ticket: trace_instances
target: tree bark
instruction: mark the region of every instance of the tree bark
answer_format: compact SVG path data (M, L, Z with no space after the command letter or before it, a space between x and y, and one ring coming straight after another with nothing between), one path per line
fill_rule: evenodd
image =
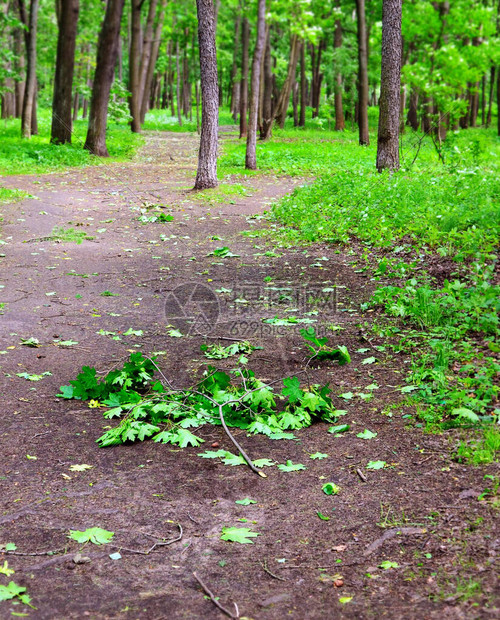
M27 67L26 74L26 83L24 95L21 122L21 135L25 138L30 138L32 134L34 109L36 108L36 58L37 60L36 49L38 11L39 5L38 0L30 0L30 9L28 17L23 0L18 0L20 18L26 29L24 34L25 38Z
M284 127L286 119L292 86L295 80L295 75L300 49L300 41L298 35L294 34L291 37L289 62L287 75L279 96L275 109L275 114L274 114L276 122L280 128Z
M131 131L135 133L140 133L141 129L140 122L140 107L141 103L140 82L140 63L142 43L141 26L141 11L144 0L131 0L131 38L129 58L129 90L130 92L129 105L130 114L132 118L131 123Z
M22 41L22 32L20 28L16 28L14 32L14 52L16 57L15 64L16 72L19 77L24 75L25 64ZM16 118L21 118L22 114L23 103L25 87L25 80L15 81L15 114Z
M265 140L269 138L272 130L273 116L273 103L272 99L273 91L273 84L272 61L271 56L270 29L269 26L266 38L263 67L263 85L262 120L260 130L260 139Z
M486 119L486 128L488 128L491 123L492 117L492 108L494 91L495 79L495 66L492 66L490 70L489 98L488 99L488 107Z
M321 66L321 62L322 52L324 48L324 41L320 41L317 50L317 55L314 45L311 45L311 58L312 78L311 89L312 117L315 118L319 115L319 111L321 88L323 78L323 74L320 70Z
M301 43L300 62L300 113L298 125L301 127L305 127L306 115L306 91L307 85L306 78L305 55L305 42L303 39Z
M96 66L93 83L92 96L90 107L88 131L84 148L88 150L95 155L103 157L109 156L106 146L106 125L110 91L114 76L114 72L118 54L118 44L121 20L125 0L108 0L106 11L101 30L99 35Z
M245 164L246 169L255 170L257 166L256 161L257 119L258 113L262 59L266 36L265 14L266 10L266 0L258 0L257 35L252 64L250 101Z
M246 137L247 133L247 119L248 97L248 81L249 59L249 21L247 17L244 17L242 27L242 62L240 88L240 138Z
M177 110L177 114L179 126L182 126L181 96L181 80L180 67L179 54L180 56L179 49L179 42L177 38L176 45L176 94Z
M160 11L154 33L154 37L148 59L145 81L143 88L141 111L141 124L144 123L145 117L148 110L148 98L152 83L156 64L158 57L161 40L161 36L165 14L165 9L167 0L162 0L160 7Z
M342 76L341 71L337 69L335 73L334 95L335 117L335 131L343 131L345 128L345 122L343 110ZM334 50L337 51L342 47L342 28L340 19L335 21L334 42ZM338 57L336 57L336 61L338 64Z
M149 88L147 88L146 82L153 48L154 38L153 30L155 21L158 0L150 0L146 22L146 27L145 27L139 66L139 74L138 85L139 91L138 95L139 101L139 107L140 125L143 121L143 117L142 113L143 107L147 108L149 100L149 92L153 75L149 84Z
M409 99L409 103L406 123L415 131L417 131L419 127L418 110L418 93L411 89Z
M71 143L72 123L72 88L73 82L76 38L79 9L79 0L61 0L61 12L59 22L59 26L52 109L51 143L58 144ZM78 93L75 93L76 101L75 100L76 115L78 111Z
M197 174L194 189L202 189L217 187L217 161L218 139L218 82L216 44L215 38L216 34L214 7L212 0L197 0L198 32L202 102L202 114L200 144Z
M368 103L369 91L367 63L368 65L367 48L366 15L365 14L365 0L356 0L357 14L358 63L359 67L358 84L358 111L359 141L360 145L369 145L368 110Z
M237 80L238 66L237 60L238 50L238 46L241 24L241 8L239 5L235 21L235 27L234 25L235 37L234 39L235 43L233 53L233 59L231 71L231 96L230 109L234 120L236 123L239 107L239 92L240 86Z
M379 107L379 118L376 166L379 172L386 169L393 170L399 169L399 122L401 75L402 43L401 32L402 0L383 0L382 31L381 76L381 85Z

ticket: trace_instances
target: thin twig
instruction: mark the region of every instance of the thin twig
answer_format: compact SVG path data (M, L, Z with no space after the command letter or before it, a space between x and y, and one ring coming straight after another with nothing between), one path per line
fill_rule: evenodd
M265 561L263 563L259 561L259 563L265 572L275 579L282 581L286 581L286 579L278 576L272 572L270 570L267 565L267 560L263 560Z
M358 468L357 467L356 472L360 478L363 482L367 482L367 478L363 472Z
M109 545L109 546L120 550L125 552L142 555L148 555L154 551L158 547L167 546L172 544L181 540L183 536L183 529L180 523L176 524L179 529L179 536L174 539L168 541L162 542L158 541L153 544L149 549L145 551L132 549L124 547L119 545L113 544Z
M213 604L222 611L226 615L234 620L236 620L240 617L238 608L235 602L234 604L236 613L234 615L231 611L224 607L219 603L214 595L194 571L193 576L199 584L203 590L209 597Z
M6 550L0 550L0 553L4 553L8 555L23 556L36 556L55 555L59 553L67 551L67 547L52 550L37 552L22 552Z

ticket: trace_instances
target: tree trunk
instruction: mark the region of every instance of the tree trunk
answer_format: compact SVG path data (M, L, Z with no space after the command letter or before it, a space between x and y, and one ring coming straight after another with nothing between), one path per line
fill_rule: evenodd
M242 27L242 66L241 71L240 94L240 138L246 137L247 133L247 119L248 97L248 77L249 55L249 22L247 17L244 17Z
M71 143L72 123L72 94L77 26L79 10L79 0L61 0L61 10L59 26L52 109L51 143L58 144ZM78 110L78 94L75 92L76 102L76 114Z
M121 20L125 0L108 0L106 11L98 41L97 58L90 107L88 131L84 148L88 150L95 155L103 157L109 156L106 146L106 125L110 91L114 76L114 72L118 54L118 44Z
M290 53L287 76L281 90L275 109L275 114L274 114L276 122L280 128L284 127L286 119L292 86L295 80L295 75L300 49L300 40L298 35L294 34L291 36L290 49Z
M486 119L486 128L488 128L491 123L492 117L492 107L494 94L495 76L495 68L493 65L490 70L490 79L489 92L488 109Z
M303 39L301 43L300 62L300 110L299 123L298 123L300 127L305 127L306 117L306 90L307 86L306 79L305 54L305 42Z
M410 93L408 110L406 123L415 131L417 131L419 127L418 110L418 94L415 90L411 90Z
M376 166L379 172L386 169L393 170L399 169L399 122L401 75L402 43L401 32L402 0L383 0L382 31L381 76L381 86L379 108L379 118Z
M147 109L148 105L151 85L153 75L151 75L151 79L148 86L146 83L153 47L153 31L155 20L158 0L150 0L149 5L148 12L142 45L142 52L140 57L138 87L139 109L140 125L143 121L142 109Z
M24 75L25 66L22 39L22 32L20 28L16 28L14 32L14 42L15 64L16 72L19 78ZM15 81L15 114L16 118L21 118L24 98L25 84L24 80Z
M337 69L335 72L334 97L335 113L335 131L343 131L345 128L345 122L343 110L342 78L341 71ZM334 50L338 52L342 46L342 31L340 18L335 22L334 43ZM338 64L338 54L336 57L336 61Z
M256 170L256 154L257 124L261 74L262 60L262 56L265 43L266 35L265 14L266 10L266 0L258 0L257 35L252 64L250 101L245 165L246 169Z
M202 104L202 114L200 144L197 174L194 189L202 189L217 187L217 161L218 139L218 82L216 44L215 38L216 32L213 0L197 0L198 31Z
M135 133L140 133L141 129L140 122L140 107L141 103L140 82L140 63L142 43L141 26L141 11L144 0L131 0L131 38L129 58L129 90L130 92L129 105L130 114L132 118L131 123L131 131Z
M18 0L20 18L26 29L24 34L25 38L27 67L26 74L26 83L23 104L21 122L21 135L25 138L30 138L32 134L33 111L36 107L36 64L37 60L36 51L37 25L39 4L37 0L30 0L30 7L29 16L27 15L24 0Z
M368 98L369 94L368 75L367 38L365 8L365 0L356 0L357 12L357 28L359 73L358 78L358 113L359 135L359 141L360 145L369 145L368 108Z
M241 24L241 8L239 5L235 21L234 29L235 33L234 43L235 42L233 53L233 59L231 71L231 96L230 109L234 120L236 123L239 107L239 93L240 85L236 78L237 78L238 68L237 58L238 52L238 46Z
M160 7L160 12L154 32L154 40L152 41L151 50L149 55L145 81L143 88L143 92L141 108L141 123L144 123L145 117L148 110L148 94L151 88L156 64L158 57L161 40L161 36L165 14L165 9L167 0L162 0Z
M176 45L176 94L177 110L177 114L179 126L182 126L181 96L181 80L179 55L179 42L177 38Z
M268 26L267 38L266 36L264 59L263 66L263 83L262 120L260 131L260 139L265 140L269 138L272 130L273 116L273 103L272 99L273 91L273 79L271 54L270 29Z
M321 62L322 52L324 48L324 42L320 41L317 49L317 53L316 55L314 45L311 45L311 62L312 74L311 95L312 101L311 101L313 109L312 112L312 117L315 118L318 116L319 112L320 98L323 75L320 70L321 66Z

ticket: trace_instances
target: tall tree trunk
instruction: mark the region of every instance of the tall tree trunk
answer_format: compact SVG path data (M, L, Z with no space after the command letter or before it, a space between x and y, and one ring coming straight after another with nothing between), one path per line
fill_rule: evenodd
M284 127L286 119L292 86L295 80L295 76L300 50L300 40L297 34L291 35L289 63L287 74L276 105L274 114L276 122L280 128Z
M30 138L32 134L34 109L36 109L36 67L37 57L36 53L37 25L39 4L38 0L30 0L30 6L29 17L27 14L24 0L18 0L18 4L21 22L25 25L25 37L27 68L26 73L26 82L21 121L21 135L25 138Z
M247 17L244 17L242 27L242 64L241 71L240 94L240 138L246 137L247 133L247 119L248 97L248 80L249 58L249 21Z
M341 72L337 66L336 68L335 75L334 94L335 116L335 131L343 131L345 128L345 122L343 110L342 76ZM342 46L342 33L341 20L339 19L335 21L334 42L334 49L337 53L335 61L338 65L338 52Z
M141 108L141 124L144 123L145 117L148 110L148 94L150 90L153 79L155 68L159 53L159 49L161 42L161 36L165 14L165 9L167 0L161 0L160 11L154 33L154 39L152 43L151 50L149 57L145 81L143 88L143 92Z
M357 28L358 50L358 63L359 67L358 82L358 113L359 135L359 141L360 145L369 145L368 110L368 99L369 95L368 74L367 39L365 7L365 0L356 0L357 12Z
M386 169L395 170L399 169L399 125L402 45L401 28L402 0L383 0L382 31L381 76L381 86L379 108L379 118L376 166L379 172Z
M273 103L272 99L273 91L273 78L272 67L271 50L270 35L271 37L270 26L268 28L265 45L263 68L263 79L262 114L262 120L260 130L260 139L266 140L270 137L272 129L273 117Z
M143 106L147 108L149 99L149 92L153 75L149 84L149 88L146 87L146 81L153 49L154 38L153 31L155 20L158 0L150 0L149 5L148 12L142 45L142 52L140 58L138 83L139 81L139 108L140 122L142 125L143 119L142 112Z
M252 64L250 101L245 165L246 169L256 170L256 150L258 110L262 61L262 56L264 48L266 36L265 14L266 8L266 0L258 0L257 35Z
M79 10L79 0L61 0L61 10L59 26L52 109L51 143L58 144L71 143L72 123L72 94L77 26ZM76 101L76 114L78 111L78 93L75 93Z
M234 28L235 34L234 42L235 42L233 53L233 59L231 71L231 96L230 109L234 122L236 122L239 109L239 92L240 86L237 80L238 66L237 60L238 54L238 44L240 35L241 21L241 4L238 8L235 20L235 24Z
M14 32L14 42L15 64L16 73L19 78L24 75L25 64L22 40L22 32L20 28L16 28ZM22 113L25 85L24 79L15 82L15 114L16 118L21 118Z
M306 115L306 92L307 84L306 80L305 53L305 42L303 39L301 43L300 62L300 112L299 123L298 123L300 127L305 127Z
M312 112L312 117L315 118L318 116L319 112L320 98L323 75L320 70L321 68L321 64L322 52L324 48L324 42L323 40L318 44L317 55L314 45L311 45L311 61L312 75L311 94L313 111Z
M205 189L217 186L217 161L218 139L218 82L216 44L215 38L216 34L214 7L212 0L197 0L198 32L202 103L202 114L200 144L197 174L194 189Z
M417 131L419 127L418 110L418 92L412 89L410 92L408 110L406 123L415 131Z
M135 133L140 133L141 129L140 122L140 107L141 103L140 82L140 62L142 49L141 20L141 11L144 0L131 0L131 38L129 58L129 89L130 93L129 102L129 107L131 118L131 130Z
M95 155L103 157L109 156L106 146L106 125L110 91L114 76L114 72L118 54L118 44L121 20L125 0L108 0L106 11L99 36L97 54L97 58L90 107L88 131L84 148L88 150Z
M179 55L180 57L179 48L179 42L177 38L176 45L176 94L177 110L177 114L179 126L182 126L181 96L181 83L180 64Z
M492 117L492 107L494 94L495 76L495 66L492 66L490 70L489 98L488 99L488 109L486 119L486 127L488 128L491 123Z

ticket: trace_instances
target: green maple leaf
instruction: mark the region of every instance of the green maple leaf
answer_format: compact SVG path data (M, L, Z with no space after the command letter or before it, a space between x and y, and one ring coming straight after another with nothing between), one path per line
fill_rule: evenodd
M256 504L257 502L247 497L241 500L236 500L235 503L238 504L242 505L247 506L251 504Z
M385 467L386 463L385 461L370 461L366 466L367 469L376 470L382 469Z
M11 581L7 586L3 585L0 585L0 601L4 601L9 600L22 595L26 591L25 587L18 586L15 582Z
M357 434L356 437L367 440L377 437L377 433L371 431L367 429L365 429L365 430Z
M348 424L341 424L343 425L339 425L333 426L329 428L328 432L335 435L338 434L345 432L350 429L350 425Z
M214 451L210 451L208 450L203 453L200 453L197 455L203 458L210 458L208 459L220 458L224 457L226 455L226 451L221 449L221 450Z
M278 467L279 471L290 472L302 470L305 470L306 468L307 467L300 463L294 464L291 460L287 460L286 464L279 464Z
M88 542L90 542L97 545L106 544L110 542L114 535L114 532L108 531L98 527L94 527L88 529L84 531L80 531L70 530L68 537L76 541L81 544Z
M335 495L339 493L340 491L340 487L334 483L330 482L326 483L322 486L322 488L323 492L327 495Z
M190 445L197 447L204 442L204 440L196 436L187 429L182 428L178 428L176 432L176 437L172 441L172 443L177 443L182 449Z
M393 568L398 568L399 566L397 562L386 560L387 561L383 561L379 566L381 568L385 570L387 570Z
M253 541L250 539L257 537L260 533L255 532L247 528L223 527L220 539L231 542L237 542L241 544L253 544Z
M245 460L242 456L233 454L229 452L226 452L225 455L222 460L223 464L228 465L234 466L243 465L247 462Z
M261 458L263 459L258 459L253 461L253 463L256 467L260 468L265 467L270 467L274 465L273 461L267 458Z
M310 455L310 458L314 460L319 460L323 459L328 458L328 454L324 453L317 452L315 453Z
M289 398L290 403L294 403L302 398L304 394L300 387L300 380L296 377L288 377L283 380L284 388L282 391L282 395L290 397Z

